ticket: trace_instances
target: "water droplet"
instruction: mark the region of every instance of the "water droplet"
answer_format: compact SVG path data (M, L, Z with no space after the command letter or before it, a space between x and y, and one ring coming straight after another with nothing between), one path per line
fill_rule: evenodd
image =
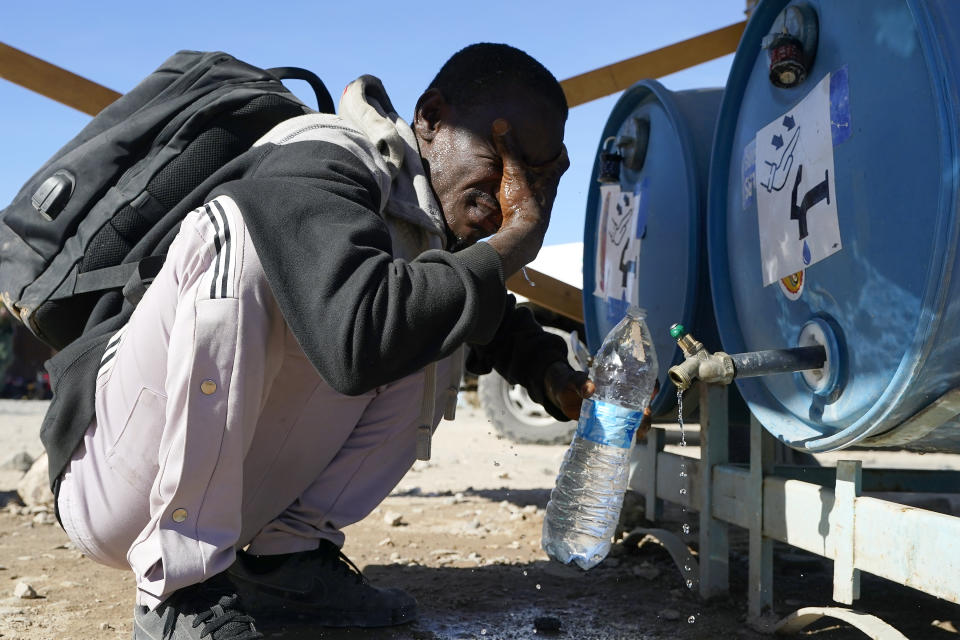
M802 258L804 265L809 265L812 258L811 251L808 244L806 240L804 240L802 251Z
M687 579L689 580L686 580L686 585L688 589L692 589L694 585L694 583L691 579Z
M684 534L689 534L691 529L690 525L686 523L682 525L682 529Z
M696 620L695 618L696 617L692 615L688 617L687 622L690 624L694 624Z
M685 447L686 445L684 428L683 417L683 392L678 389L677 392L677 398L678 422L680 429L681 437L680 446Z
M540 584L536 584L536 588L537 590L541 590L541 586Z

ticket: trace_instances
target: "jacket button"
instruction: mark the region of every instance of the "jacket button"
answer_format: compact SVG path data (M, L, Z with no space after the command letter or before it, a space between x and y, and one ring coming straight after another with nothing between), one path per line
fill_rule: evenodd
M181 523L187 519L188 515L187 509L179 508L172 512L171 516L174 522Z
M217 390L217 386L215 382L211 380L207 379L202 382L200 386L201 392L205 395L211 395Z

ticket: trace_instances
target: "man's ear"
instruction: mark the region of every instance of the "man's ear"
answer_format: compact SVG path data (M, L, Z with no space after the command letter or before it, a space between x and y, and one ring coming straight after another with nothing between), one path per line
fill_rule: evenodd
M437 88L431 88L422 94L416 103L414 122L414 130L420 139L429 142L433 140L441 123L448 117L450 106Z

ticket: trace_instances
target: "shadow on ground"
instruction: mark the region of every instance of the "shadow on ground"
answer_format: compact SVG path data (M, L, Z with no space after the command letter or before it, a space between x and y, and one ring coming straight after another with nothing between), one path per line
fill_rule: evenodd
M270 637L280 637L292 640L349 638L437 640L477 638L519 639L524 638L556 638L633 639L670 637L668 630L679 623L657 617L662 604L643 606L630 588L638 579L623 570L603 569L585 572L544 561L522 565L495 565L473 568L450 568L368 566L364 572L376 585L405 588L418 598L421 619L409 625L377 630L315 628L306 621L283 624L260 619L257 626ZM546 617L559 620L561 627L559 633L536 629L535 620ZM677 605L694 614L703 608L692 596L683 595L690 603ZM661 634L647 635L659 627ZM705 628L703 638L712 637Z
M16 490L0 490L0 508L5 507L11 504L16 505L22 505L22 502L18 493Z
M731 589L735 597L705 602L683 587L682 580L667 553L656 544L625 551L588 572L545 561L467 568L382 565L367 566L365 573L377 585L404 588L416 596L420 605L420 618L416 623L388 629L332 629L312 627L307 621L283 625L261 621L260 627L268 636L293 640L358 638L374 640L431 640L502 639L507 640L553 638L604 640L646 640L728 638L746 640L767 637L746 628L745 604L746 572L745 554L734 552L731 567ZM879 616L912 639L955 638L959 619L957 605L916 592L868 574L862 574L863 596L853 608ZM778 589L775 598L778 619L802 606L840 606L832 602L832 563L822 558L778 545L775 564ZM810 626L806 633L827 640L861 640L863 633L832 618ZM560 621L560 631L552 633L537 629L534 621L545 616ZM640 579L633 568L641 566L659 571L654 580ZM538 499L534 490L528 498Z
M464 495L480 497L495 502L507 501L519 507L523 507L533 505L541 509L545 508L550 496L550 489L511 489L501 488L499 489L482 489L480 490L470 489L464 492Z

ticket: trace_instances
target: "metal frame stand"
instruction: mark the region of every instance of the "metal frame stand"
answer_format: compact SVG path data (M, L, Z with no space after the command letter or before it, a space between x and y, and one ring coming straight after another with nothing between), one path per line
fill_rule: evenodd
M749 562L748 585L748 614L750 618L757 619L772 614L773 584L773 540L763 535L763 490L764 478L772 473L775 454L775 440L752 415L750 421L750 464L748 490L746 497L749 514Z
M835 468L776 465L776 440L751 417L749 466L727 463L729 430L726 387L699 384L701 421L701 460L664 451L663 430L653 429L634 451L630 487L645 497L647 521L661 520L665 500L699 511L699 593L706 599L729 592L729 523L749 530L748 615L751 626L790 634L825 616L840 619L878 640L905 640L905 636L876 617L842 607L804 608L773 624L773 543L780 542L834 560L833 600L849 606L860 596L860 574L862 570L960 605L960 518L862 495L863 491L939 491L960 486L960 472L899 469L863 469L860 461L840 460ZM685 579L689 579L681 558L688 557L686 543L676 534L660 529L637 529L630 536L648 534L669 549ZM679 478L681 466L687 469L687 478Z
M707 506L715 504L714 467L728 462L729 425L728 392L725 386L701 384L698 387L701 420L700 447L701 456L698 470L701 504L706 506L699 511L700 595L706 599L726 594L729 590L729 545L727 524L714 517L713 510Z
M652 428L648 431L644 450L641 481L645 487L657 487L657 463L659 454L663 451L665 440L665 432L661 429ZM663 499L658 497L655 490L645 494L645 518L652 522L663 519Z

